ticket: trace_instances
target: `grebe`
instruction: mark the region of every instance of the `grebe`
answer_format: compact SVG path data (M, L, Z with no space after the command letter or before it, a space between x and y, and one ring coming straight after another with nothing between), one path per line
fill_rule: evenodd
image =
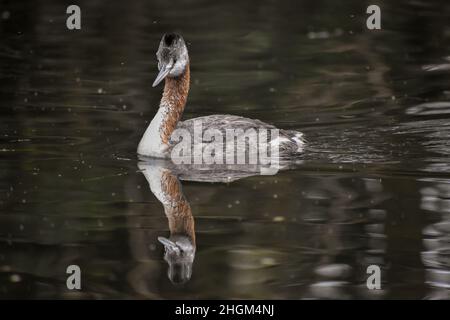
M232 115L212 115L195 118L180 122L186 103L190 86L190 65L187 47L181 35L171 33L163 35L157 52L158 66L159 72L152 86L157 86L161 81L165 80L164 90L158 111L145 132L138 146L138 154L145 156L160 158L168 158L174 145L171 140L171 136L175 129L184 129L194 134L194 121L202 121L202 132L213 129L223 132L228 129L240 130L257 129L276 129L276 127L258 120ZM290 158L302 152L305 143L302 132L280 129L276 139L269 140L271 144L277 143L280 158ZM216 143L215 139L211 141L201 141L204 146Z

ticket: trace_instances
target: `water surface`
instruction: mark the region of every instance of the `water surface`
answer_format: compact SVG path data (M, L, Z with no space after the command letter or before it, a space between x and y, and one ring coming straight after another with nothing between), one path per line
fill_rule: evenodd
M274 299L327 298L348 299L449 298L450 274L450 10L449 1L377 1L382 9L382 31L370 31L365 28L366 8L371 3L364 1L260 1L256 3L237 1L82 1L82 31L67 31L65 24L67 2L62 1L2 1L0 10L0 298L245 298ZM181 32L188 43L191 60L192 84L184 119L215 113L229 113L260 119L283 128L302 130L311 148L296 167L273 176L254 176L227 184L182 181L184 195L189 201L195 221L197 248L191 281L175 286L168 278L163 246L156 239L170 234L163 207L153 194L137 164L136 145L157 109L162 88L150 88L157 71L155 53L162 33L174 30ZM82 268L82 291L66 290L66 268L73 263ZM382 268L382 290L371 291L366 288L366 268L373 263Z

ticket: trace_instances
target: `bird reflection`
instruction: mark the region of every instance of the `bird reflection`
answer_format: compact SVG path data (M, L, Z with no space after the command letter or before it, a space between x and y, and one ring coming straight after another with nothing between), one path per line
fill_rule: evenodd
M168 220L170 235L168 238L160 236L158 240L165 248L164 260L168 263L168 276L171 282L175 284L183 284L191 279L196 250L195 229L195 223L191 208L188 201L184 195L182 189L181 180L204 182L229 182L254 175L267 174L260 166L238 165L178 165L169 160L157 159L142 157L137 165L145 177L153 194L163 205L165 214Z
M189 204L182 191L182 187L180 182L176 175L169 169L154 162L142 162L137 165L141 170L149 184L151 191L162 204L169 224L170 234L170 238L158 237L159 242L163 244L165 248L165 253L164 258L168 265L168 277L174 283L185 283L191 278L192 272L192 267L195 257L196 246L195 239L195 229L194 218Z

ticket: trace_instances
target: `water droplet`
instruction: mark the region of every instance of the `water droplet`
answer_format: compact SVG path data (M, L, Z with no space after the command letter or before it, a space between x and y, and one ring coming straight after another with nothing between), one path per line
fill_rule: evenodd
M22 279L20 275L18 274L14 274L10 276L10 281L14 283L17 283L21 281Z

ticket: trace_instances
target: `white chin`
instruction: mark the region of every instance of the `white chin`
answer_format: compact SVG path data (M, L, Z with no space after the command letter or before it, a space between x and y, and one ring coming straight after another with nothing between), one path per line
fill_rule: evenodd
M187 64L185 60L181 60L183 61L178 61L173 67L169 74L172 77L176 77L181 75L185 71L186 65Z

